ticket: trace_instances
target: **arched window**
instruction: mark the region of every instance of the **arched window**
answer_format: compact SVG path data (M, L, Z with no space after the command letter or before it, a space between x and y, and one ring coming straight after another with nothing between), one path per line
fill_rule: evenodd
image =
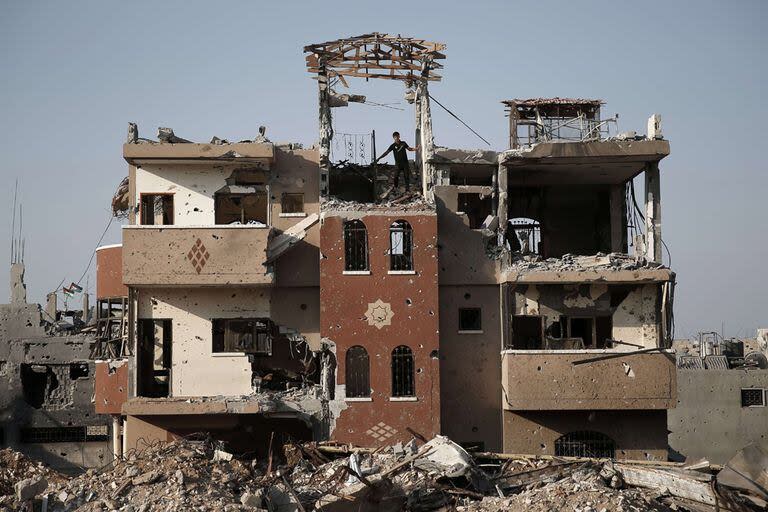
M395 348L392 352L392 358L391 362L392 372L392 397L408 397L415 396L414 373L414 362L412 350L407 346L402 345Z
M571 432L562 436L555 441L555 456L568 456L598 458L615 458L615 442L609 437L602 433L591 431L579 431L575 432Z
M364 271L369 270L367 235L367 231L364 223L359 220L352 220L344 223L345 270L346 271Z
M408 271L413 270L412 245L412 229L409 223L404 220L396 220L390 227L390 270L395 271Z
M345 358L345 371L346 397L351 398L370 397L369 357L365 348L361 346L353 346L347 350Z

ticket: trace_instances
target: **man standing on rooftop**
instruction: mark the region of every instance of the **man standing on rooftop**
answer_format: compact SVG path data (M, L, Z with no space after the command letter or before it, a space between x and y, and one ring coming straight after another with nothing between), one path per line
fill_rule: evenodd
M394 154L396 169L394 180L394 188L397 189L399 182L399 176L401 172L403 173L405 185L405 190L409 192L410 170L408 158L406 151L416 151L416 148L412 148L405 142L400 139L400 135L397 131L392 134L394 141L383 154L376 159L377 162L385 157L391 152Z

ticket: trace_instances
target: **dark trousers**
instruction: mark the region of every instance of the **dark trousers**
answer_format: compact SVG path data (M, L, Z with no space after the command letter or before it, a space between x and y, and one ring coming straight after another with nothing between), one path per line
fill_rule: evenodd
M409 191L410 173L410 169L408 165L406 165L402 167L399 166L396 168L394 180L394 187L397 188L399 183L399 178L401 171L404 177L405 189Z

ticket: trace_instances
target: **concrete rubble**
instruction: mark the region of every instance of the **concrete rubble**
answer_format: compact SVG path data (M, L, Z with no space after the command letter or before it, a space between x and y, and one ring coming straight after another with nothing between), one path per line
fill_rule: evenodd
M98 470L90 470L74 478L66 478L7 449L0 452L0 509L9 510L40 509L43 504L48 511L243 510L285 512L317 510L328 512L399 510L420 511L572 510L576 511L685 510L758 510L761 502L756 492L722 486L714 475L716 468L703 461L692 470L680 464L576 458L477 453L471 454L446 437L439 436L420 446L367 449L327 443L284 444L282 454L275 448L262 458L228 452L227 446L200 434L166 443L151 443Z
M509 268L517 270L558 271L576 271L592 269L634 270L643 269L660 269L666 267L660 263L651 261L626 254L618 253L612 253L608 254L600 253L590 256L566 254L559 258L543 258L537 255L524 255L518 253L510 255Z

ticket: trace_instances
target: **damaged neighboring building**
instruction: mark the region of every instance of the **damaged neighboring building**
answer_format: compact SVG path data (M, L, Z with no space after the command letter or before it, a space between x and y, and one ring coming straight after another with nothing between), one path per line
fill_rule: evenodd
M72 473L85 468L100 467L111 461L109 421L95 412L93 401L94 394L93 377L95 366L92 355L95 338L86 327L89 307L85 298L83 311L57 310L56 293L49 294L45 309L27 302L23 261L17 260L11 264L11 303L0 305L0 446L13 448L43 462L60 471Z
M669 414L668 422L670 451L670 458L677 461L705 459L715 464L726 464L733 454L753 443L768 448L768 329L758 329L756 339L724 339L716 332L700 333L696 341L676 340L678 392L677 406Z
M440 148L434 142L428 84L440 80L445 44L375 33L306 46L307 65L319 88L319 146L308 149L268 142L263 129L253 141L192 143L161 127L157 142L140 138L134 124L122 152L129 165L129 182L121 184L130 218L123 230L123 280L128 289L128 344L135 352L125 355L127 397L114 400L126 448L135 447L140 439L165 439L203 429L241 446L268 439L271 432L378 447L443 433L470 448L521 453L667 459L667 412L676 402L675 357L670 349L675 274L662 264L660 161L670 153L657 116L650 117L647 135L610 133L616 120L601 118L602 100L560 98L505 100L509 123L509 148L501 152ZM352 78L393 80L405 86L405 99L415 107L415 152L412 181L417 193L390 186L394 169L376 162L376 135L335 133L332 110L367 102L365 96L344 92ZM644 178L643 197L636 197L633 182ZM354 152L334 154L337 141Z

